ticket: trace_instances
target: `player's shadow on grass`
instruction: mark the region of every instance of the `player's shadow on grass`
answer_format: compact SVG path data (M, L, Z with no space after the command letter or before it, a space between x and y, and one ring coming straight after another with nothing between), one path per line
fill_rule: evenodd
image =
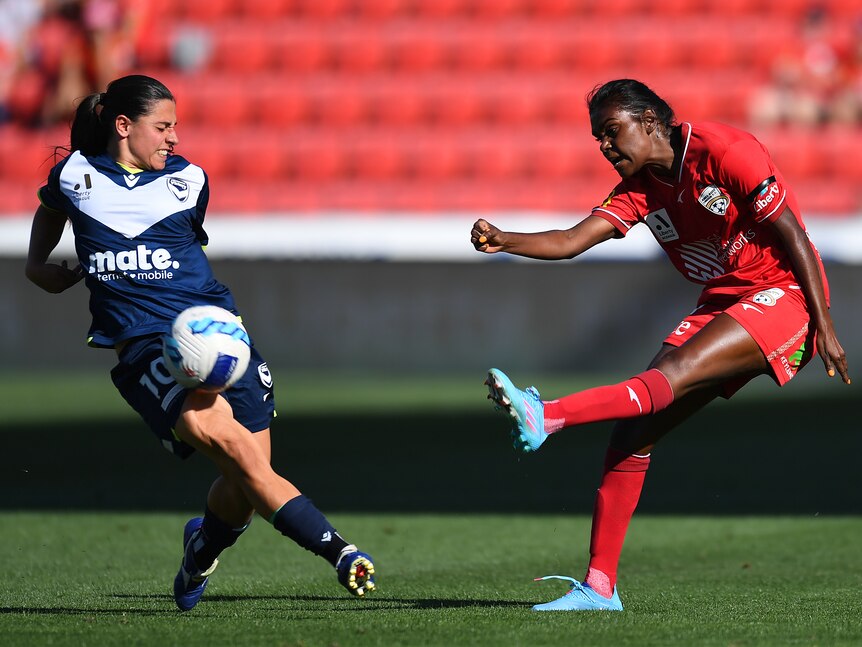
M590 424L553 435L536 454L520 455L511 446L508 421L500 414L434 414L423 412L388 415L279 416L273 423L273 463L277 470L310 494L320 509L333 512L462 513L524 513L591 514L611 423ZM842 457L862 454L856 401L850 397L824 401L785 398L779 403L752 400L715 402L665 438L654 452L639 514L862 514L857 494L859 482L854 470L836 469ZM75 422L52 426L0 425L0 438L4 445L0 484L0 509L134 510L183 511L199 509L216 469L199 454L183 462L167 455L140 420L128 419ZM356 475L356 448L374 457L370 467Z
M0 615L61 615L84 616L103 616L126 615L153 616L159 616L164 615L165 611L158 609L148 609L120 608L116 609L100 608L49 607L0 607Z
M340 611L350 611L428 609L512 607L532 606L533 602L504 600L446 599L404 598L380 596L358 600L336 596L284 595L268 595L264 596L246 595L241 596L213 595L206 598L206 602L237 602L254 600L263 601L325 602L337 604Z
M248 602L302 602L335 604L338 611L356 611L387 610L472 608L517 607L532 606L534 602L529 601L420 598L389 597L384 594L360 600L340 595L254 595L237 595L209 594L201 601L201 608L218 603L232 604ZM146 600L150 601L161 600L171 605L172 611L180 612L173 608L174 600L169 594L112 594L111 598L126 600ZM322 610L318 605L304 610Z

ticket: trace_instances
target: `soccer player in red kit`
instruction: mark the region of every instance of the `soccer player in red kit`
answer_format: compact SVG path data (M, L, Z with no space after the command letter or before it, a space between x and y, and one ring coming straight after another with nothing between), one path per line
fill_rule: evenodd
M787 383L817 350L830 377L837 374L850 385L847 362L830 317L828 286L822 262L805 229L795 197L763 145L749 133L717 123L678 123L670 106L642 82L623 78L598 86L587 97L591 127L601 152L622 179L592 214L570 229L532 233L504 232L482 218L473 225L470 241L479 252L502 252L544 260L570 259L609 239L623 237L634 225L645 222L676 268L688 279L704 286L696 307L667 337L646 371L618 384L598 387L544 402L534 387L520 391L499 368L488 373L489 397L510 416L516 449L535 452L549 435L569 426L616 419L594 508L589 565L584 581L551 575L571 582L571 590L561 598L532 608L538 611L569 610L623 610L616 586L617 567L627 528L637 505L653 446L664 434L718 396L729 397L756 375L768 374L780 385Z

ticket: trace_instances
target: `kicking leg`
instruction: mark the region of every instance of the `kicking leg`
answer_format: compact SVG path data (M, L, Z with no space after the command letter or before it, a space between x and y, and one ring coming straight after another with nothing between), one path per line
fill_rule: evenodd
M374 568L370 557L346 542L329 523L321 512L291 483L276 473L270 465L269 431L253 434L234 420L229 403L222 397L201 392L190 392L187 397L175 431L180 438L210 458L219 468L221 475L212 485L208 499L210 527L219 540L207 551L199 540L202 534L196 531L209 519L205 517L194 527L194 520L187 525L184 541L187 559L191 552L197 552L209 559L235 541L244 529L254 511L268 519L277 530L308 550L325 558L336 567L340 583L352 593L359 596L374 588ZM175 593L188 589L196 577L203 579L191 588L200 589L194 600L181 604L181 595L177 595L177 603L184 611L193 607L202 594L208 572L199 569L189 578L184 578L182 567L175 586Z
M636 418L660 412L676 400L694 392L719 386L729 380L754 376L769 371L769 366L763 353L751 335L735 320L727 314L719 314L682 346L665 345L646 371L620 383L588 389L554 400L542 401L534 386L522 391L499 369L490 369L486 383L489 388L489 397L508 414L512 421L512 434L515 447L525 452L536 451L551 434L567 427L594 422Z

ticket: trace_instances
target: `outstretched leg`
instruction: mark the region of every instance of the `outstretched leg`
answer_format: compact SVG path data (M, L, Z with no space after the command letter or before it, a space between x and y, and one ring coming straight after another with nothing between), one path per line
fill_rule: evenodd
M291 483L276 473L270 465L269 430L253 434L235 420L229 403L223 397L197 391L188 394L176 427L179 438L210 458L219 468L221 475L211 487L207 503L208 511L198 528L193 528L184 539L186 547L186 558L175 583L177 602L181 609L192 608L202 594L206 577L214 568L216 556L235 541L247 525L254 511L270 521L277 530L308 550L325 558L336 567L340 583L355 595L361 596L374 588L374 567L369 556L344 540L321 512ZM181 604L182 591L197 587L196 598ZM193 574L187 578L182 575L188 561Z
M498 369L490 369L488 377L489 397L510 416L513 424L512 434L516 448L526 452L537 450L551 434L568 427L595 422L643 417L660 412L676 400L694 392L719 386L730 380L756 376L769 370L769 366L758 344L740 324L727 314L719 314L684 344L678 347L666 343L647 370L620 383L587 389L554 400L542 401L537 390L531 387L523 391L514 386L507 376Z

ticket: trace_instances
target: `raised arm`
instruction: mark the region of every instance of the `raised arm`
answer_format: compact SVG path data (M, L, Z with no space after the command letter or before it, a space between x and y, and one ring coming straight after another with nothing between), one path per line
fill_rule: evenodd
M605 219L590 215L570 229L530 233L505 232L483 219L476 220L471 231L471 242L478 251L490 254L504 252L530 258L546 260L557 260L574 258L595 245L617 236L617 229Z
M52 293L60 293L79 282L84 276L84 269L79 265L73 269L69 268L66 260L60 264L48 263L48 258L59 242L67 221L64 214L40 206L35 213L31 230L30 242L25 271L27 278L45 291Z
M827 304L819 264L807 235L791 210L787 208L775 222L774 226L786 249L793 265L794 273L805 295L812 323L815 329L817 350L823 361L828 375L833 377L837 370L845 384L850 384L850 380L845 353L837 338L831 316Z

